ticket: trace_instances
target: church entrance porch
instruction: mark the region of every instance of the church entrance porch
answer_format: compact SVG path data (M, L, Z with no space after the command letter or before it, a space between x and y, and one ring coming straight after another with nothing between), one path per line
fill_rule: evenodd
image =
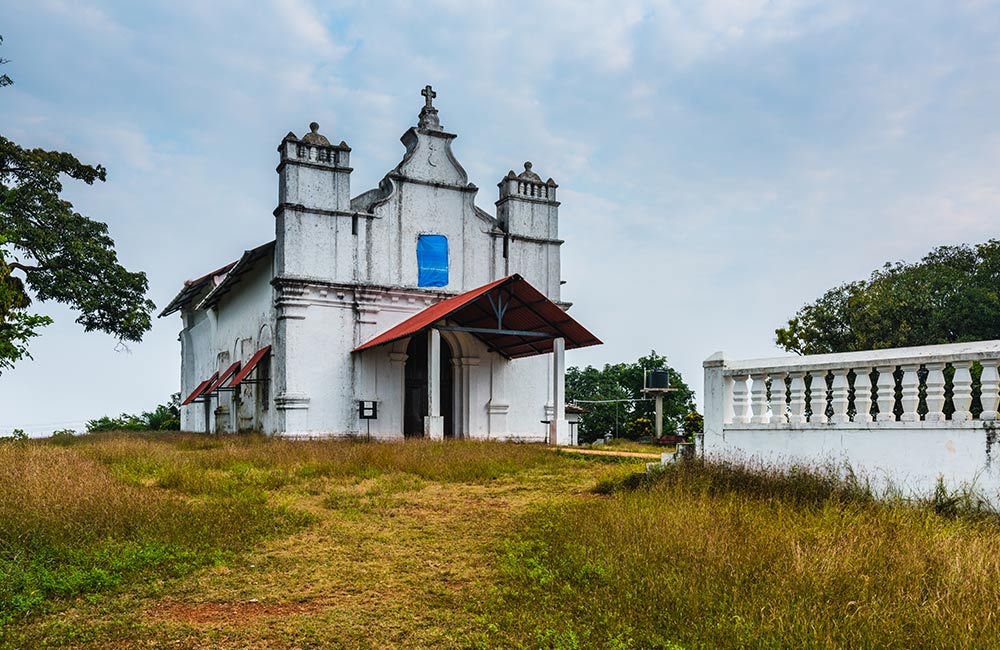
M404 377L403 433L406 438L423 437L425 433L425 419L430 413L429 408L431 395L430 389L428 337L426 333L419 333L412 337L407 347ZM447 438L454 437L453 398L453 375L452 352L448 342L440 339L440 360L438 366L440 385L440 403L438 412L443 419L443 435Z

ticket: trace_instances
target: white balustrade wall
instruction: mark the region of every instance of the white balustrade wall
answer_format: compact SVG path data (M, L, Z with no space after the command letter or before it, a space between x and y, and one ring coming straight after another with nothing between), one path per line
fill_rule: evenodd
M866 476L878 490L890 485L905 492L925 495L932 492L940 476L951 489L969 485L1000 506L1000 458L1000 446L995 449L999 380L1000 341L980 342L835 354L735 361L718 352L705 361L705 454L716 457L759 460L774 464L817 464L833 461ZM978 386L974 386L973 364L981 366Z

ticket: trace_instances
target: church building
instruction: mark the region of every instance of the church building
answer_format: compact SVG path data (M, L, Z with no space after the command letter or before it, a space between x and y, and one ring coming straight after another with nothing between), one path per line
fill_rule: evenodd
M303 138L289 132L278 146L278 203L273 212L277 239L245 252L238 260L187 283L159 316L181 313L181 429L189 431L230 432L253 430L287 436L455 437L569 442L564 393L565 350L601 343L567 313L570 304L562 302L556 182L542 180L527 162L519 175L511 171L501 180L494 213L476 206L477 189L451 151L455 135L444 131L433 101L437 94L427 86L417 125L403 133L404 157L374 188L351 197L351 149L344 141L333 145L314 122Z

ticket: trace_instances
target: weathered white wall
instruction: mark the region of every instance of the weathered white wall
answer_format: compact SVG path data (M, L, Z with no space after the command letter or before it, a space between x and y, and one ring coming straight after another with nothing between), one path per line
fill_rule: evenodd
M987 439L990 434L982 422L968 422L968 427L943 430L939 427L914 428L914 422L899 428L873 427L847 429L830 424L820 425L816 428L739 430L727 429L722 436L706 438L706 456L733 459L755 458L764 462L785 466L796 464L814 465L832 461L843 467L847 464L856 472L871 480L873 487L880 491L892 486L909 495L931 495L940 476L951 490L970 485L1000 506L1000 446L987 447Z

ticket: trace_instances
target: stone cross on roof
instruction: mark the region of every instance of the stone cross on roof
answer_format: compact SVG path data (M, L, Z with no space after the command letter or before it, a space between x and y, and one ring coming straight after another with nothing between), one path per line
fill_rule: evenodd
M438 110L433 105L433 99L438 95L429 84L422 89L421 94L425 99L425 104L420 111L418 125L421 128L430 131L442 131L439 119L437 114Z
M425 108L433 108L433 100L437 95L429 84L421 91L421 95L425 97Z

